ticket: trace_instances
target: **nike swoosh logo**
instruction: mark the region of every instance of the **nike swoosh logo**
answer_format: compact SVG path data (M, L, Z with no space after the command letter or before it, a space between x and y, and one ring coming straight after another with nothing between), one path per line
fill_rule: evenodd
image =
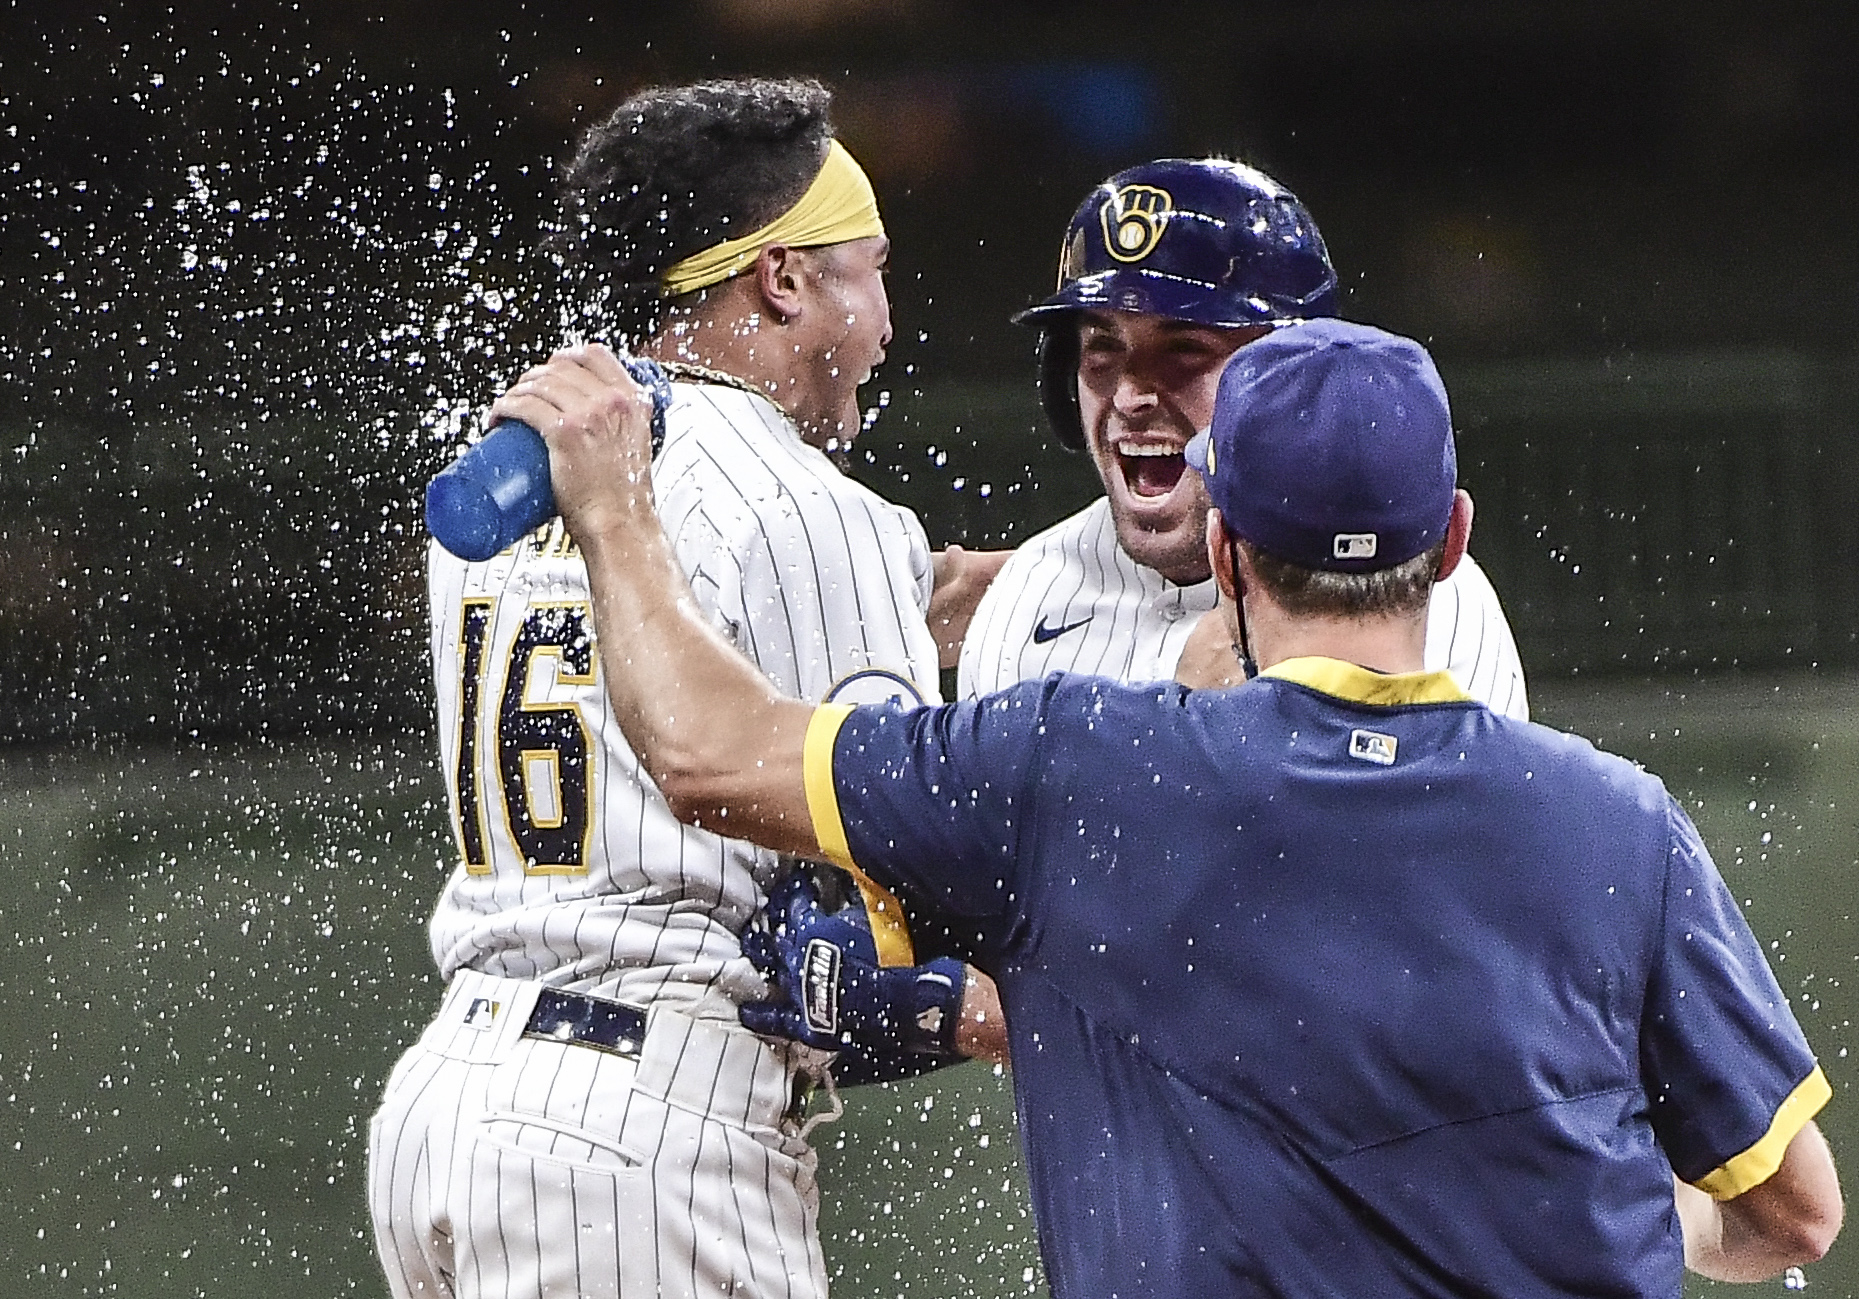
M1047 625L1047 619L1043 617L1032 633L1032 641L1036 644L1042 644L1052 641L1061 635L1084 625L1092 620L1093 615L1089 615L1078 621L1054 628Z

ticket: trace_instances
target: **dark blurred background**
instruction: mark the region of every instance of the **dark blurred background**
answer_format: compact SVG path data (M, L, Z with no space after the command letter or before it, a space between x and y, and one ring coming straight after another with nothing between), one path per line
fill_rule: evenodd
M562 337L553 277L532 251L558 160L582 126L645 83L754 71L811 72L835 86L843 135L874 176L894 240L896 347L868 396L885 413L859 447L859 474L922 511L934 541L1008 544L1090 496L1088 469L1042 442L1031 392L1031 340L1006 317L1048 286L1066 216L1102 174L1156 154L1226 153L1260 164L1295 189L1317 215L1347 289L1346 312L1430 341L1455 398L1465 481L1480 501L1477 539L1535 675L1859 662L1853 426L1859 391L1859 8L1845 3L1236 3L1017 5L894 0L705 0L701 3L30 5L13 0L0 20L0 740L279 734L425 725L419 499L425 478L454 454L499 386Z

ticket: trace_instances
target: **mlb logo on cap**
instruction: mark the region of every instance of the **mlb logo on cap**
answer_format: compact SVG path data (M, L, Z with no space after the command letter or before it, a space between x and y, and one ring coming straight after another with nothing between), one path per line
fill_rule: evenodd
M1189 442L1184 455L1202 477L1229 530L1278 559L1307 568L1360 572L1392 567L1431 549L1446 536L1456 487L1456 457L1446 393L1432 360L1418 342L1366 325L1320 318L1283 327L1236 350L1221 376L1211 427Z

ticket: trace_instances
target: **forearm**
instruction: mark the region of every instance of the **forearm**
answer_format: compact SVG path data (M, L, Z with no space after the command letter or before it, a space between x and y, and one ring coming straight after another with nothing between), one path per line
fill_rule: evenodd
M1788 1267L1811 1263L1823 1256L1837 1234L1844 1214L1838 1182L1826 1144L1816 1125L1808 1123L1791 1142L1775 1175L1734 1199L1718 1202L1702 1191L1681 1182L1675 1184L1675 1201L1684 1233L1686 1266L1697 1273L1721 1281L1757 1281L1774 1277Z
M588 570L594 620L608 696L629 743L680 819L790 853L817 854L818 846L805 803L802 756L812 706L779 696L767 679L704 621L654 515L648 509L606 522L579 541Z
M1011 550L967 550L958 545L951 545L934 556L935 583L927 617L928 627L937 641L940 667L947 669L958 666L962 642L982 597L1002 567L1013 554Z
M1723 1275L1726 1264L1723 1253L1723 1221L1719 1206L1708 1194L1674 1177L1674 1201L1683 1236L1685 1263L1688 1270L1718 1280L1733 1280L1738 1278Z
M1681 1182L1676 1185L1676 1201L1684 1236L1686 1266L1690 1270L1718 1282L1749 1282L1765 1280L1804 1260L1780 1248L1745 1223L1734 1211L1734 1201L1722 1205L1704 1192Z

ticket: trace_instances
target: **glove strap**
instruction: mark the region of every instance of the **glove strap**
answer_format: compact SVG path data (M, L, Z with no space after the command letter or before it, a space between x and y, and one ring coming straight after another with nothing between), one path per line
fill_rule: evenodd
M902 1027L900 1037L906 1050L917 1054L955 1056L957 1052L955 1045L966 981L966 968L959 960L943 957L920 967L912 989L912 1023Z

